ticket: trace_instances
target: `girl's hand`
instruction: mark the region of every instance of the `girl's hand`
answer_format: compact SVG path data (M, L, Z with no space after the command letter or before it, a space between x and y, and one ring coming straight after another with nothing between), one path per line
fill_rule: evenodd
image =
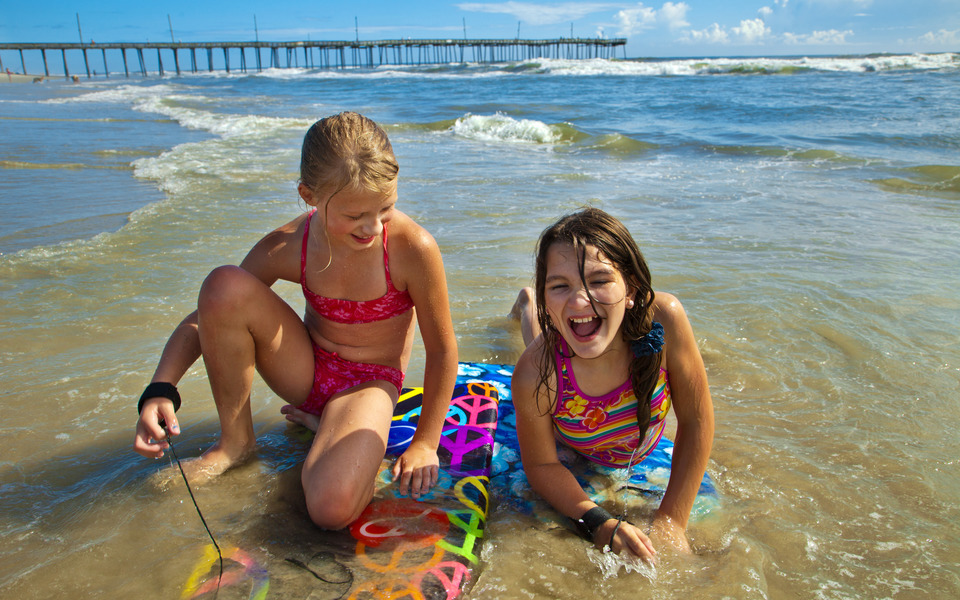
M160 458L164 456L164 450L170 446L166 440L168 435L179 435L180 432L172 401L163 397L156 397L148 400L144 403L137 423L134 450L138 453L146 457ZM166 430L160 423L162 422L166 425Z
M669 545L680 552L690 554L692 551L684 528L671 518L661 513L657 513L652 523L650 531L650 535L656 539L659 544Z
M392 471L394 482L399 478L399 491L402 496L408 493L415 499L428 492L438 482L439 460L436 450L418 444L414 441L408 448L395 462Z
M616 520L609 520L596 531L595 541L602 546L609 544L612 552L619 554L623 550L649 563L655 562L657 553L650 538L641 530L627 521L621 521L618 528Z

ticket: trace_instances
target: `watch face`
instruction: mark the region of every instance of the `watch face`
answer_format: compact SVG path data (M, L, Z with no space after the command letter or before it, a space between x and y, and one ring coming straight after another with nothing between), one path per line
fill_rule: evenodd
M592 537L591 533L583 519L582 518L578 520L571 520L579 535L585 539L592 541Z

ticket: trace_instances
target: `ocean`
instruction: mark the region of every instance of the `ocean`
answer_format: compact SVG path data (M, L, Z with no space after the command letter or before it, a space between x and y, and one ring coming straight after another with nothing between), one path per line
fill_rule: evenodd
M956 421L960 393L960 54L788 58L538 61L359 70L274 69L260 73L47 80L41 84L0 84L0 440L0 590L5 598L178 597L207 538L182 485L157 486L156 473L171 466L132 453L137 401L170 331L195 305L198 286L214 266L239 262L258 237L306 210L296 193L301 138L313 120L345 109L364 113L386 127L401 165L398 206L434 234L443 252L461 360L512 364L522 350L517 326L507 316L520 287L531 283L534 240L557 217L587 204L602 207L627 222L650 264L655 289L676 294L691 319L709 376L718 424L709 467L723 506L690 526L694 557L664 556L655 569L613 569L569 532L535 532L494 493L480 561L466 598L801 598L943 598L960 596L960 441ZM255 460L197 491L197 500L218 539L276 555L285 544L258 525L268 511L296 510L297 482L287 476L304 453L278 412L282 402L258 381L252 400L261 445ZM182 381L180 456L194 456L216 439L218 420L200 362ZM422 380L423 350L417 345L407 383ZM296 285L277 286L298 311L303 301Z

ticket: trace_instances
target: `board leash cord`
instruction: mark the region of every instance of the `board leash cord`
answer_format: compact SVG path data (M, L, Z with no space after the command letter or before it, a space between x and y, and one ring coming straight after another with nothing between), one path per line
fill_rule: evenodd
M180 460L172 443L170 433L167 432L167 441L170 450L176 462L181 475L194 506L201 521L217 552L219 563L219 573L217 581L217 586L214 597L217 599L223 574L223 558L221 550L205 519L197 502L187 479Z

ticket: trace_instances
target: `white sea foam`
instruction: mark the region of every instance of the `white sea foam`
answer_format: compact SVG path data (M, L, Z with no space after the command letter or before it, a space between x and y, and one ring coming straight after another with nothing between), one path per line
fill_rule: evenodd
M285 136L279 135L277 121L263 117L249 116L223 120L218 127L203 127L209 130L216 130L221 136L210 140L180 144L158 156L138 159L132 163L135 177L156 181L158 188L171 195L192 194L196 191L195 186L218 180L232 185L294 177L294 173L287 173L285 167L295 164L297 149L295 144L281 144ZM266 161L262 158L265 152L271 156L271 160ZM307 126L297 126L298 131L304 130Z
M450 129L455 135L479 141L492 142L551 144L561 141L563 135L557 128L537 120L523 119L516 119L498 112L492 115L475 115L469 114L458 119Z
M625 552L618 555L607 550L598 550L592 547L588 547L586 553L588 560L600 570L604 579L609 579L617 576L621 568L627 573L637 573L654 582L658 576L656 567L644 561Z
M323 79L476 79L533 76L692 76L699 75L788 74L805 71L848 72L873 72L921 70L960 69L960 54L953 53L891 55L706 58L646 59L573 59L540 57L499 63L458 62L416 65L382 65L374 68L360 67L333 68L279 67L264 69L256 73L235 71L228 74L221 71L185 74L186 78L192 77L239 78L252 76L282 80Z
M185 127L196 130L204 130L224 138L240 136L263 136L275 134L278 130L287 129L303 130L311 124L306 120L287 118L270 117L259 115L222 114L184 106L177 103L177 97L170 98L150 97L140 101L134 106L137 110L164 115L173 119Z
M148 86L123 85L113 89L97 91L68 98L46 100L49 103L88 102L101 102L127 104L137 111L159 114L174 120L189 129L205 131L224 138L239 136L262 136L275 134L278 130L289 129L303 130L311 124L308 120L253 115L218 113L196 107L206 104L213 106L220 104L217 100L195 93L188 87L176 84L164 83Z
M185 90L184 86L167 83L145 86L135 85L123 85L113 88L85 93L75 96L60 98L54 98L41 101L41 103L50 104L105 102L132 104L144 99L168 97Z
M138 111L160 115L171 119L188 129L210 132L215 139L180 144L158 156L138 159L132 163L135 177L156 180L160 189L172 194L188 193L195 182L191 175L207 178L221 178L236 182L259 180L266 170L293 163L297 145L281 144L276 160L265 163L262 159L262 152L271 150L280 139L285 141L292 135L300 136L310 124L311 120L260 115L217 112L202 108L220 106L219 100L196 93L193 88L177 84L163 83L148 86L125 85L112 89L92 92L67 99L56 99L49 102L92 102L125 104Z
M295 173L285 171L295 165L298 152L296 145L273 143L276 148L265 148L264 137L231 137L181 144L156 157L142 158L132 162L135 177L155 180L159 188L172 195L191 193L198 182L197 177L202 181L221 180L231 185L295 178ZM262 156L265 150L270 154L271 160L265 161ZM266 142L278 142L274 138Z
M620 60L592 59L588 60L538 59L530 62L540 74L589 76L600 75L622 75L629 76L735 74L768 73L788 73L806 70L846 72L875 72L899 70L928 70L960 68L960 54L944 53L939 54L886 55L843 57L769 57L747 58L694 58L659 60Z

